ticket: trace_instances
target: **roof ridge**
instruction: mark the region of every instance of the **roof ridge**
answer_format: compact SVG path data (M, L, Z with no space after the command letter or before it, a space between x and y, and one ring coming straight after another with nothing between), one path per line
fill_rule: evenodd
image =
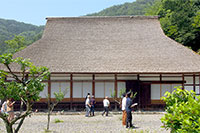
M73 17L46 17L47 20L53 20L57 19L55 20L60 19L81 19L85 18L86 19L90 19L95 18L93 19L100 18L132 18L147 19L157 19L160 17L158 16L145 16L139 15L135 15L133 16L87 16Z

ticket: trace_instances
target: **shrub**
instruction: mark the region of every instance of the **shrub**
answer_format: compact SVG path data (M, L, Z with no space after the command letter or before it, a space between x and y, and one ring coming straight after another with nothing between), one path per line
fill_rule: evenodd
M168 130L169 129L171 129L171 132L184 133L184 132L187 133L189 132L194 133L199 133L200 131L200 97L195 95L195 92L191 91L184 90L180 89L182 87L175 87L178 89L171 93L167 92L165 93L165 97L162 97L166 104L166 114L161 119L162 123L164 124L163 127Z

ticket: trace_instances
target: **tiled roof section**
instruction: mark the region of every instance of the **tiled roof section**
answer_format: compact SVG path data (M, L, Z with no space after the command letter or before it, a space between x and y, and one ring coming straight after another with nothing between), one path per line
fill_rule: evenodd
M49 67L51 72L99 73L169 73L200 72L200 56L196 54L191 50L177 43L164 35L159 22L158 17L134 16L127 16L125 17L71 17L67 18L63 17L59 18L47 18L47 22L42 39L34 43L23 50L15 54L15 57L21 56L25 58L30 58L33 63L38 66L45 66Z

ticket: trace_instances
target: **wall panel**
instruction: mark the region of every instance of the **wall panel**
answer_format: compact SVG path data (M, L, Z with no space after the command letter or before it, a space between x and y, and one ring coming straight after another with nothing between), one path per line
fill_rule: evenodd
M39 93L41 94L39 96L42 98L47 98L48 94L48 85L49 84L45 83L46 84L43 91Z
M82 82L73 82L73 98L82 98L83 93L82 90Z
M154 100L160 100L160 84L151 84L151 99Z
M113 94L114 92L114 82L105 82L105 96L111 97L111 90Z
M105 86L104 82L96 82L95 85L95 97L98 98L104 98L104 84Z
M117 87L118 92L117 96L119 99L120 91L120 90L125 89L126 89L126 83L124 82L118 82L117 85L118 89Z

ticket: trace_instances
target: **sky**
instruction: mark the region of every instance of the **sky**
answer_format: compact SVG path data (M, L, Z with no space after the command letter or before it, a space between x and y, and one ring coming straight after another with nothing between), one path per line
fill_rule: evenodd
M136 0L2 0L1 3L0 14L0 18L7 19L13 19L18 21L32 24L37 25L44 25L46 22L45 18L48 17L76 17L85 15L91 13L97 12L114 5L122 4L126 2L132 2Z

